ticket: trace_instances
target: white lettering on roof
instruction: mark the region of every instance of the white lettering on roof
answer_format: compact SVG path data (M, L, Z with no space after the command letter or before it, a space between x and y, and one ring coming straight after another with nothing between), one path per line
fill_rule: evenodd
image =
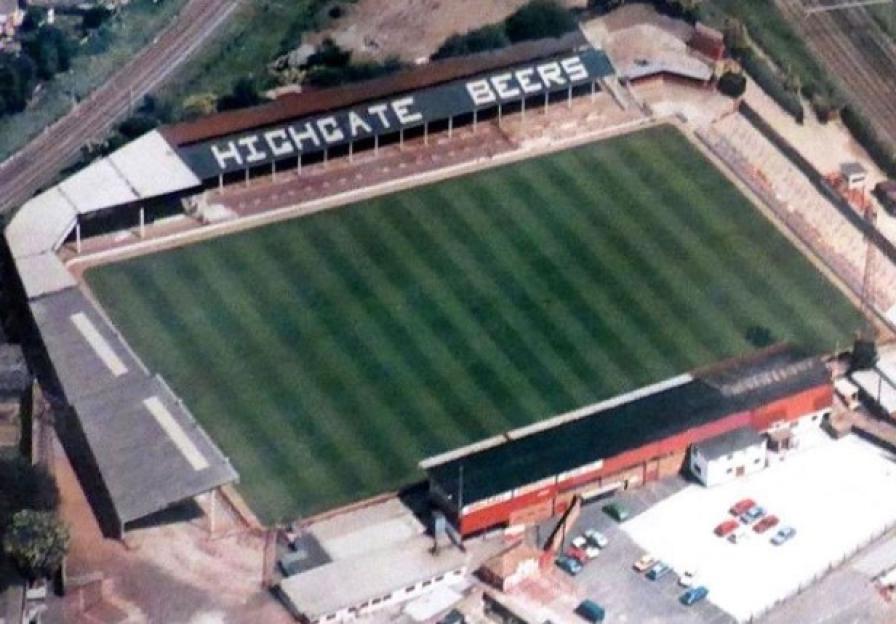
M128 369L109 344L99 332L91 320L82 312L78 312L70 317L72 322L88 343L100 359L115 377L120 376L128 372Z
M142 401L144 405L177 448L195 471L203 470L209 466L208 461L192 441L184 430L158 397L153 396Z
M238 165L242 165L243 161L237 145L233 141L229 141L223 149L220 145L214 144L211 146L211 150L218 164L219 168L223 170L227 169L227 160L231 159Z

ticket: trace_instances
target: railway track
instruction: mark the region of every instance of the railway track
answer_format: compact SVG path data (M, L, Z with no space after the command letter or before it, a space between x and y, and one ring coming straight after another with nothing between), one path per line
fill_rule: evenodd
M890 141L896 144L896 48L865 8L859 8L805 16L801 8L800 0L779 0L779 5L792 23L804 36L810 49L837 77L851 100L861 109L872 124Z
M197 49L203 44L232 13L242 0L189 0L174 22L132 60L115 73L107 82L13 156L0 165L0 212L7 212L27 200L31 195L53 179L62 168L72 161L86 141L103 137L115 123L125 115L134 101L142 97L160 84Z

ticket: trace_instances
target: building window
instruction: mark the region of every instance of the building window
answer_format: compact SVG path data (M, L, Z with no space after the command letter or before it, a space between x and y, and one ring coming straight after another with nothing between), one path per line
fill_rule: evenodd
M730 467L726 469L726 474L731 474L733 472L733 468Z
M702 472L701 468L699 464L695 464L693 467L695 472L698 474L701 474Z
M444 579L444 575L439 575L441 576L437 576L434 580L434 582L438 582L443 580Z
M761 459L757 457L757 458L754 459L754 464L759 464L761 460Z
M416 586L409 586L411 587L407 587L405 590L406 593L412 593L416 588Z
M422 583L422 586L425 587L431 584L432 582L431 580L427 580Z
M728 461L733 460L733 452L731 455L730 453L727 457Z

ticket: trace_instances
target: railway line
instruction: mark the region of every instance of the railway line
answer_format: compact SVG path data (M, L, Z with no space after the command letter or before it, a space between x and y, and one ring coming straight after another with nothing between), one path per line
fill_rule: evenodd
M204 43L233 12L242 0L189 0L174 23L159 35L154 42L114 74L107 82L13 156L0 164L0 212L7 212L22 203L49 181L77 155L81 147L88 140L102 137L112 126L126 114L132 103L156 87Z
M805 16L799 0L778 0L781 8L794 25L804 36L810 49L838 78L848 95L877 129L891 142L896 143L896 48L865 8L859 8Z

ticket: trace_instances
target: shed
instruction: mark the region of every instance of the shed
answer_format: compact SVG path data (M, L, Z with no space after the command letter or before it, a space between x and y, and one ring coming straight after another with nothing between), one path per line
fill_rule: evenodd
M853 161L841 164L841 173L849 189L853 189L861 187L865 182L867 178L867 171L864 166L857 162Z
M764 437L750 426L735 429L692 445L690 456L690 469L693 475L707 487L723 483L738 477L757 472L765 467L766 459L766 442Z

